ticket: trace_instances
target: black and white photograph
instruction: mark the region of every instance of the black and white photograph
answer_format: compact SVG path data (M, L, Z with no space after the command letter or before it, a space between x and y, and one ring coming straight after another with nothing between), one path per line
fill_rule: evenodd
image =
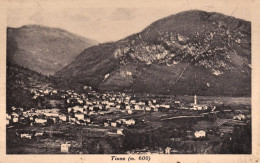
M45 8L41 6L41 1L34 1L38 7L7 7L6 22L6 63L6 106L5 110L6 144L6 155L68 155L85 155L102 154L112 156L110 160L125 160L121 155L137 155L136 159L150 161L152 156L169 155L214 154L251 155L253 142L252 109L252 19L249 8L237 3L227 9L219 5L211 6L204 5L200 7L192 3L182 6L178 3L164 7L116 7L91 7L85 6L57 8Z

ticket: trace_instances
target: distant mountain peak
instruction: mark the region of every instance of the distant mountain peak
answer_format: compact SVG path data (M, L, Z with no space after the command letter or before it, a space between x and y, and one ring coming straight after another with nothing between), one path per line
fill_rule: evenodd
M40 25L26 25L19 28L12 28L8 27L7 32L7 57L8 63L13 64L17 64L19 65L41 73L45 75L53 75L57 71L61 69L65 66L72 62L79 53L86 48L97 44L97 41L73 34L65 30L58 28L53 28Z

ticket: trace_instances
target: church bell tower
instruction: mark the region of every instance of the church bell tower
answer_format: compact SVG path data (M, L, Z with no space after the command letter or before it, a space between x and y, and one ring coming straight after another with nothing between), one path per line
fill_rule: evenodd
M194 99L194 106L198 105L197 104L197 96L195 94Z

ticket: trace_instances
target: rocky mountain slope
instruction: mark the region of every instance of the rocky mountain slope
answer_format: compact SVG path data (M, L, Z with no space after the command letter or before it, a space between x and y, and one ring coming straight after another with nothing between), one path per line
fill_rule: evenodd
M223 95L242 96L251 94L251 24L250 22L217 13L211 13L195 10L175 14L155 22L139 33L130 36L116 42L105 43L85 49L72 63L56 73L56 75L65 79L79 82L89 84L101 90L113 90L136 91L154 93L181 94L218 95Z
M93 40L86 38L81 37L58 28L53 28L36 25L30 25L17 28L7 28L7 58L8 64L16 64L38 72L45 75L53 75L57 71L61 69L65 66L72 62L79 53L86 48L87 48L98 43Z

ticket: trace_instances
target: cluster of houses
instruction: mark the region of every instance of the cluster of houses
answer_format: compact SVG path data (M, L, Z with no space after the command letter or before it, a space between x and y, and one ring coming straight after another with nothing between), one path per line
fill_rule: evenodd
M47 95L54 95L58 93L58 90L57 89L47 88L45 89L31 89L30 91L33 95L33 99L37 99L39 97L43 97Z
M137 111L159 111L159 109L169 109L171 105L163 104L158 104L157 100L153 99L154 100L149 100L145 102L143 101L138 101L134 99L130 98L132 97L123 93L121 94L99 94L95 92L89 92L88 95L82 94L78 94L70 90L68 90L66 95L61 96L66 99L66 103L72 106L78 105L83 107L85 109L89 109L87 110L91 112L88 114L92 114L95 113L90 111L100 112L98 111L104 111L125 110L127 110L122 112L126 112L132 114L134 110Z
M87 93L78 94L72 90L62 91L64 90L57 90L49 88L43 89L32 89L31 92L33 96L32 99L36 99L39 97L43 97L47 95L55 95L60 97L60 99L64 101L65 106L64 108L40 109L27 109L12 107L10 112L6 114L6 123L8 127L15 124L21 124L34 126L35 125L46 125L56 123L64 123L76 125L97 126L99 128L89 128L87 132L91 136L100 135L99 133L106 135L123 135L123 126L132 126L137 124L136 120L132 118L124 118L124 116L116 119L106 119L101 122L95 122L95 117L113 113L120 113L126 117L130 114L152 112L156 112L170 109L173 106L167 103L162 103L155 99L145 100L137 100L129 95L122 93L113 94L105 93L101 94L93 91L91 87L86 86L83 88L89 92ZM196 94L194 97L194 103L191 104L190 110L207 110L208 106L206 105L198 104ZM29 133L23 133L18 134L20 138L29 139L43 135L43 132ZM193 137L198 138L202 138L206 137L206 132L202 130L193 132ZM71 143L63 143L61 146L61 152L68 152L71 147ZM175 107L182 108L182 103L178 100L173 102ZM116 132L109 132L107 128L114 128ZM173 149L167 148L164 153L169 153ZM238 115L238 116L233 118L243 119L243 116Z
M64 91L62 90L59 91L55 89L50 88L42 89L31 89L31 93L33 94L33 99L37 99L39 96L54 95L59 95L64 101L67 107L67 114L60 114L58 110L52 109L45 109L45 111L41 110L30 109L29 111L18 111L17 112L18 108L11 108L14 112L10 115L7 116L6 124L17 123L28 117L30 118L30 122L43 124L47 124L47 119L51 119L55 123L60 121L65 122L69 122L75 124L86 125L87 123L91 123L91 116L102 115L109 114L115 111L119 111L123 113L132 114L138 112L154 112L166 110L172 107L168 104L161 104L155 99L143 101L138 101L130 96L124 93L112 94L107 93L101 94L94 91L88 86L84 86L84 90L88 90L88 94L79 94L71 90ZM195 94L194 98L194 102L189 110L206 110L208 109L207 105L201 105L197 104L197 98ZM133 125L132 120L123 120L121 124ZM174 105L177 106L181 106L181 102L177 100ZM115 126L115 122L110 122L110 126ZM104 123L105 126L109 124ZM22 115L18 114L22 112Z
M32 126L36 124L40 124L45 125L49 123L53 123L64 122L72 124L85 125L96 123L97 122L93 122L93 117L99 115L103 115L110 114L114 112L120 112L124 114L133 114L137 112L154 112L171 109L171 105L163 103L161 104L155 99L143 101L138 101L130 96L123 93L113 94L105 93L101 94L93 91L91 87L85 86L84 89L89 91L87 94L79 94L71 90L64 91L62 90L58 91L54 89L49 88L43 89L32 89L31 92L33 95L33 99L34 99L40 96L51 95L59 95L64 101L67 107L66 112L61 113L61 109L33 109L25 110L22 108L18 108L12 107L12 112L6 115L6 123L7 125L19 123L25 124L29 124ZM109 120L109 119L103 122L103 126L108 127L108 126L117 127L123 125L129 126L131 125L135 125L136 123L134 119L126 119L122 118L113 121ZM195 94L194 98L193 109L196 110L206 110L208 106L197 104L197 98ZM176 106L181 106L181 101L175 101Z
M59 122L59 117L61 117L60 113L60 109L54 109L56 108L50 109L34 109L34 108L27 110L22 109L24 108L20 108L12 107L12 112L8 114L7 112L6 115L6 125L17 124L22 124L26 125L28 124L32 126L35 124L41 124L45 125L49 122L50 123L54 123Z
M65 122L71 124L86 125L94 122L93 121L87 113L87 112L84 108L77 106L73 107L68 108L68 114L61 113L60 109L32 109L25 111L24 112L23 108L18 108L12 107L13 111L11 114L6 114L6 125L17 124L19 123L31 125L32 126L38 124L45 125L49 123L61 123ZM127 126L136 124L134 119L119 119L115 121L108 121L110 120L105 121L103 125L105 126L109 126L116 127L120 124L121 125L127 125Z
M97 105L93 106L93 105L87 107L87 105L82 106L78 106L70 107L67 109L68 114L63 116L62 120L65 121L66 121L72 124L76 124L85 125L89 123L94 123L92 118L92 115L103 115L107 113L110 113L110 111L104 110L102 110L102 105ZM132 119L119 119L115 121L111 121L110 119L105 120L102 124L106 127L110 126L114 127L118 127L118 125L127 125L127 126L136 124L135 123L135 120L131 118Z

